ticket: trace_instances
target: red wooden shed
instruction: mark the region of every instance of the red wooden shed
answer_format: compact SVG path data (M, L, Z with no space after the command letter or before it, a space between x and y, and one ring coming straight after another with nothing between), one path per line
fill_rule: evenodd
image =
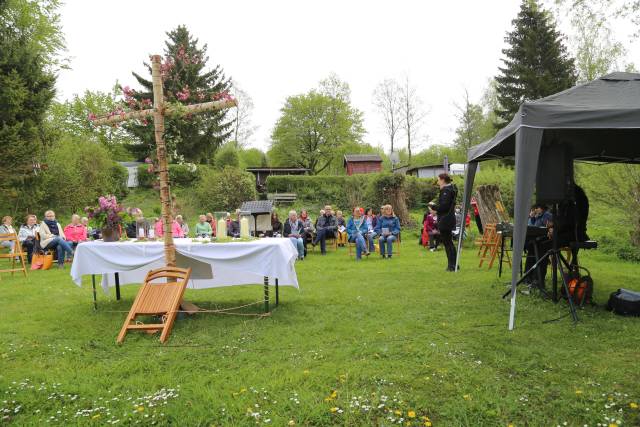
M344 166L345 166L347 175L372 173L377 173L382 171L382 158L377 154L349 154L344 156Z

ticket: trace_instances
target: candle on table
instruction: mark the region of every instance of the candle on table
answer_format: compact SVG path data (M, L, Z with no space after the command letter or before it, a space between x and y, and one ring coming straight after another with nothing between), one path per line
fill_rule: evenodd
M249 236L249 222L247 217L242 217L240 221L240 237L243 238L248 238Z
M226 219L222 218L218 220L217 227L217 236L220 240L220 238L225 238L227 235L227 228Z

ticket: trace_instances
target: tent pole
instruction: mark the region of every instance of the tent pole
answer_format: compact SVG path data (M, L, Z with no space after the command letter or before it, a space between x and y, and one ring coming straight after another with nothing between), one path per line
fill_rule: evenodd
M529 209L535 183L542 140L544 129L520 127L516 133L515 154L515 176L514 209L514 220L512 260L511 301L509 319L509 330L513 330L515 326L516 290L520 272L518 267L521 263L525 242Z
M477 169L478 162L468 162L465 171L465 186L463 199L461 229L458 238L457 252L456 259L455 270L457 273L458 270L461 254L465 223L471 197L471 193Z

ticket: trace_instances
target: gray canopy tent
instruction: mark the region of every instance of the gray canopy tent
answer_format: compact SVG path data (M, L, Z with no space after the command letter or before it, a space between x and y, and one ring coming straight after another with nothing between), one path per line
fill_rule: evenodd
M542 146L565 145L574 160L613 163L640 163L640 74L616 72L590 82L538 100L523 103L513 120L492 139L469 150L466 172L463 205L463 219L467 213L478 163L487 160L515 157L514 225L513 236L513 260L509 330L514 328L516 296L516 284L519 278L519 268L525 243L528 214L536 180L540 152ZM462 246L459 239L457 267Z

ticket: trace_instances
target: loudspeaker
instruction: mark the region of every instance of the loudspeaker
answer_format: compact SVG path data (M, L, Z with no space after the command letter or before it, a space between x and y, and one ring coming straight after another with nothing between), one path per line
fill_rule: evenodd
M550 204L559 203L565 200L574 200L574 176L573 157L568 147L564 145L555 144L541 147L538 165L536 184L536 200L540 203Z

